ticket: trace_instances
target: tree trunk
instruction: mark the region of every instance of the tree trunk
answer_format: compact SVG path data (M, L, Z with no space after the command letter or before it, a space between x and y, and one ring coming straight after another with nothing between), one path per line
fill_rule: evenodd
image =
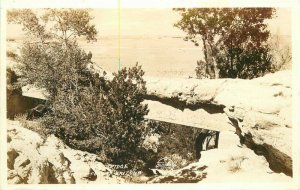
M219 78L219 72L217 68L217 65L215 59L215 52L214 52L212 43L209 43L207 39L202 39L203 43L204 53L205 57L205 61L207 65L206 68L206 72L212 80L213 79Z
M215 59L216 55L215 45L211 42L208 42L209 46L208 44L208 52L209 64L210 64L212 68L213 78L215 79L219 78L219 69L217 68L217 64Z

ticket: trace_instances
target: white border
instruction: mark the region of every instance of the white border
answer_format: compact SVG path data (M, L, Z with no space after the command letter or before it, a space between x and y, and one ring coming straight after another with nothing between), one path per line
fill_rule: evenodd
M63 0L48 0L3 0L1 3L1 56L0 75L1 79L0 90L0 102L1 108L0 112L1 122L0 134L1 136L0 159L1 157L0 177L1 183L0 190L5 189L68 189L76 190L79 189L130 189L136 188L141 189L158 189L196 189L222 189L274 189L278 190L283 189L300 189L300 168L299 164L300 152L300 141L299 134L300 119L299 115L300 111L300 103L299 98L300 94L300 90L298 82L300 70L300 60L299 56L300 52L300 29L299 25L300 11L300 3L296 0L220 0L120 0L121 8L161 8L196 7L281 7L292 8L292 31L293 65L293 152L293 162L294 180L292 184L264 183L251 183L243 184L237 183L233 184L228 183L210 184L183 184L179 185L155 184L146 185L142 184L127 185L104 185L106 184L92 185L85 184L79 185L6 185L7 170L6 163L7 152L6 139L6 91L6 76L6 70L5 66L6 56L6 9L13 8L100 8L118 8L118 0Z
M0 146L0 181L1 183L0 190L5 189L5 184L7 180L7 161L6 163L7 157L7 140L6 119L6 68L6 10L5 10L1 8L0 13L1 24L0 29L1 29L0 36L1 51L0 55L1 59L0 64L0 106L1 104L0 111Z
M300 132L300 119L299 115L300 111L300 100L299 102L300 94L300 87L299 83L300 75L299 77L300 71L300 36L300 28L299 24L300 24L299 20L300 16L300 2L299 2L293 7L292 12L292 39L291 37L292 43L292 56L293 66L292 71L293 77L293 81L292 85L293 89L293 99L292 97L293 103L293 164L294 178L296 185L297 188L300 189L300 162L299 164L300 158L300 140L299 136Z
M169 8L192 7L212 7L216 6L221 7L276 7L290 7L294 4L297 4L297 0L120 0L121 8ZM62 0L7 0L3 3L6 8L58 8L56 7L63 8L118 8L118 0L64 0L62 4Z

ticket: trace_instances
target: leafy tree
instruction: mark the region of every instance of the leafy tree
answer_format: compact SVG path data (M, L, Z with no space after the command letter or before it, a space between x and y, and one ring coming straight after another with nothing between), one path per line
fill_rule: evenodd
M143 158L140 154L145 131L145 126L143 116L148 113L147 105L141 104L143 97L146 93L145 82L142 77L144 73L139 65L128 69L124 68L117 73L114 73L114 77L111 81L107 81L98 88L94 85L97 78L94 76L95 81L91 81L92 86L78 85L78 91L67 87L59 92L52 108L54 112L47 116L46 115L45 124L55 134L65 141L70 146L84 150L105 155L102 161L117 164L127 164L129 169L133 168L138 161Z
M21 56L16 58L19 64L17 67L21 75L23 85L29 84L33 84L39 88L44 88L49 95L48 98L50 100L54 99L61 84L62 85L66 85L69 83L74 83L68 85L76 85L74 82L78 77L67 73L72 72L72 68L74 68L73 72L83 72L83 70L90 62L90 57L82 50L78 47L76 39L81 36L85 36L88 41L94 40L95 42L97 33L94 25L90 24L90 20L92 19L87 10L81 9L47 9L39 14L29 9L22 9L20 10L16 10L8 11L8 21L11 23L21 24L26 35L25 41L21 49ZM70 81L70 77L75 77Z
M249 78L250 79L262 76L267 73L272 71L272 56L270 53L269 47L265 46L260 47L252 48L238 48L226 49L220 50L216 56L216 60L219 70L219 76L222 78L241 78L245 79Z
M19 64L17 68L21 74L21 81L22 85L32 84L40 88L44 88L48 94L48 102L51 110L42 120L43 124L49 131L65 141L71 147L96 153L104 153L106 162L121 164L129 164L132 169L140 159L138 153L143 139L144 127L144 123L143 116L148 113L147 105L141 105L142 99L146 92L145 83L142 77L144 73L140 66L136 66L128 69L124 68L113 76L112 81L105 79L105 73L96 73L91 70L89 66L95 64L91 61L92 53L88 54L77 45L77 37L83 36L89 41L96 40L96 31L94 25L90 24L91 17L87 10L65 9L47 9L42 13L40 12L36 13L31 10L14 10L8 13L8 17L10 22L21 24L29 40L24 43L21 51L21 55L16 58Z
M143 97L146 93L145 82L142 77L144 73L140 66L136 65L135 67L128 69L124 68L117 73L112 74L115 75L110 83L110 86L108 99L110 110L107 116L109 125L107 125L107 134L108 140L105 145L106 149L104 149L109 158L111 158L114 164L128 164L129 167L134 167L138 162L137 161L143 158L141 154L143 151L141 147L146 131L144 120L143 116L148 113L147 105L141 104Z
M203 46L204 60L197 63L196 73L199 78L209 76L209 78L222 78L226 77L235 78L250 78L257 77L262 75L270 70L271 58L269 52L269 48L266 43L271 32L267 29L267 25L264 21L273 17L275 13L275 9L271 8L196 8L191 9L174 9L181 13L182 19L174 25L187 33L185 40L191 40L197 46L199 45L199 41L201 41Z
M72 42L76 42L76 38L83 36L89 41L96 41L96 36L97 32L94 25L90 23L92 18L89 13L87 9L47 9L36 12L30 9L15 9L7 12L8 23L12 23L21 24L27 36L31 41L43 43L57 42L61 42L61 40L67 44Z

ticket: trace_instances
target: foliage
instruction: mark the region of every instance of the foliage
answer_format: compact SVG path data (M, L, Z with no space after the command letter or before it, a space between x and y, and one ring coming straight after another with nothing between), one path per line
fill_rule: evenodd
M200 79L206 78L210 78L209 72L206 62L205 62L202 60L198 61L197 60L197 65L195 70L196 74L196 77Z
M112 108L109 116L110 122L109 134L111 138L108 143L112 147L118 147L114 151L110 153L112 155L110 157L120 163L126 163L132 158L139 154L139 148L143 142L143 131L145 131L145 126L143 122L143 116L147 114L148 110L146 105L141 104L143 97L146 93L145 82L142 77L144 73L140 66L136 65L135 67L127 69L125 68L121 70L116 74L114 74L114 77L110 84L111 88L109 91L109 95L108 99Z
M8 22L22 25L23 29L26 33L27 41L25 41L21 50L21 55L16 58L16 60L19 64L16 69L21 73L22 81L21 85L32 84L39 88L45 88L48 94L50 100L56 96L59 85L68 85L63 83L75 75L68 75L67 73L81 71L90 61L91 56L88 55L78 47L76 39L80 36L85 36L87 40L91 41L91 40L95 41L97 32L94 25L89 23L92 18L86 9L46 9L42 11L43 13L37 13L29 9L21 9L8 11ZM75 79L68 82L72 83Z
M37 119L37 121L29 121L25 118L27 118L27 115L25 114L17 114L14 119L14 120L19 121L19 122L21 126L37 133L42 137L44 141L45 141L47 137L50 133L50 131L46 130Z
M42 10L42 14L37 13L30 9L14 9L7 12L8 23L12 23L21 24L25 32L27 37L35 42L41 42L45 43L49 42L62 41L68 43L75 42L77 37L83 36L89 41L95 41L97 32L94 25L90 23L92 18L89 13L87 9L46 9Z
M51 129L56 135L65 140L67 144L73 147L92 152L105 154L107 158L105 161L116 164L127 164L129 168L134 166L139 157L138 156L143 139L144 129L143 116L148 113L147 106L141 104L142 98L146 91L145 87L145 83L142 78L143 72L139 66L128 69L125 68L118 72L111 81L106 81L105 85L110 87L107 91L103 90L104 83L98 88L92 85L90 86L78 85L78 91L71 88L67 88L60 90L52 106L53 113L45 117L44 125Z
M223 78L227 77L232 78L251 78L260 76L270 71L271 60L270 58L269 49L266 43L271 32L267 29L267 25L264 21L273 17L275 13L275 9L271 8L196 8L191 9L174 9L180 12L182 19L174 25L187 33L186 40L190 40L197 46L199 45L199 41L201 41L203 46L204 60L199 62L196 69L197 77L202 78L209 76L209 78Z
M18 80L19 77L16 74L11 68L7 68L6 71L6 85L7 83L6 87L7 101L9 101L9 99L10 99L12 95L21 95L22 93L22 89L16 84Z
M48 45L44 44L28 44L26 42L21 50L21 56L17 58L18 64L17 68L22 78L22 82L24 85L28 84L32 84L39 88L45 89L48 94L49 94L48 99L51 101L57 96L59 89L69 88L77 88L78 82L82 82L88 74L86 67L89 61L85 52L79 48L76 44L67 46L63 44L57 43L52 43Z
M235 157L231 156L228 163L229 165L229 170L231 173L235 173L241 171L242 169L242 163L247 159L248 159L247 157L243 156L239 156Z
M6 81L7 87L13 87L17 82L19 77L17 75L12 69L8 67L6 70Z
M237 48L233 48L227 51L221 51L217 54L216 59L217 64L219 71L219 76L222 78L241 78L245 79L247 78L251 79L257 77L263 76L266 73L271 71L272 60L272 56L269 52L269 47L260 47L258 48L243 49Z
M90 24L91 17L89 15L87 10L65 9L47 9L44 14L40 15L29 10L16 10L9 12L9 21L16 23L22 24L25 31L28 37L32 38L31 42L25 42L21 50L21 55L17 59L19 64L17 68L21 74L21 85L32 84L39 88L44 88L48 94L47 99L51 110L42 120L43 126L52 133L62 139L71 147L96 153L102 154L106 161L115 164L127 164L129 170L142 162L139 161L141 155L139 150L143 141L144 133L144 129L143 116L148 113L147 106L141 104L143 95L146 93L145 82L143 78L144 73L140 66L137 65L131 69L124 68L114 75L111 81L104 78L105 73L94 73L88 67L94 64L91 60L93 54L84 52L77 44L77 38L84 35L88 41L95 40L96 31L94 25Z
M195 154L194 156L195 151L194 147L195 143L195 134L201 132L201 129L198 129L190 127L186 127L176 124L169 123L163 122L150 121L148 124L149 129L151 129L151 134L157 134L160 136L159 140L159 144L157 148L157 152L155 154L152 158L153 163L157 164L157 161L165 157L171 159L175 163L179 165L175 165L176 169L183 167L187 165L193 161L195 161ZM182 157L176 156L179 152Z

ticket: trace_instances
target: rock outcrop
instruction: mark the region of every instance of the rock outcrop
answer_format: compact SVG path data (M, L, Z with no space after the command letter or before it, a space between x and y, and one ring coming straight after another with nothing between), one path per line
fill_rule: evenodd
M282 172L291 177L292 175L292 100L291 71L281 71L276 73L267 75L263 77L251 80L233 79L200 80L196 79L169 79L147 78L147 94L146 99L163 103L173 107L182 111L182 113L187 112L193 112L201 110L208 115L214 114L223 120L223 124L216 119L215 125L209 127L222 130L232 126L236 128L236 133L240 136L241 143L252 149L256 154L264 156L267 160L271 169L276 172ZM207 120L203 117L204 124ZM228 119L224 119L224 114ZM152 109L156 109L154 105ZM206 114L201 114L200 117ZM229 126L227 120L229 120Z
M8 144L7 158L8 176L8 183L13 184L63 184L86 183L119 183L124 180L113 175L110 168L108 168L100 162L96 161L97 155L92 154L85 152L72 149L63 144L63 142L52 135L46 139L44 139L36 133L30 130L21 127L19 122L8 120L7 122L8 138L7 136Z
M192 79L167 79L147 78L147 94L145 103L149 105L151 117L162 117L166 115L169 122L179 123L196 127L200 123L200 127L221 131L218 149L204 151L200 161L185 168L167 173L160 171L163 175L152 178L137 179L144 183L167 182L165 183L181 182L186 179L192 182L213 182L220 181L227 182L235 180L252 182L283 181L287 182L291 180L292 172L292 120L291 116L292 100L291 71L282 71L274 74L270 74L263 77L251 80L231 79L204 80ZM115 176L110 169L97 160L97 155L71 149L63 144L60 140L53 136L43 139L36 133L19 126L18 122L8 120L8 135L7 139L8 145L8 183L114 183L125 182L122 178ZM258 176L256 179L250 176Z

